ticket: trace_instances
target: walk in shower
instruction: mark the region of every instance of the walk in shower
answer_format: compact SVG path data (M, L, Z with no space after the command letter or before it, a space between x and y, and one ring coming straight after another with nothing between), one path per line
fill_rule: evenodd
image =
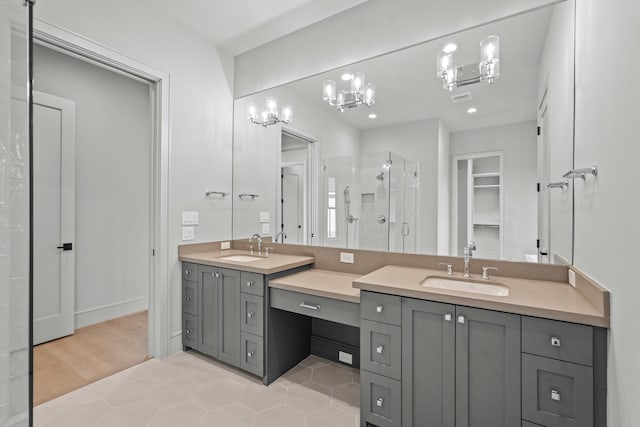
M413 253L417 251L419 191L419 164L408 160L392 152L382 152L335 158L324 159L322 163L322 190L321 194L322 218L322 245L326 246L358 249Z

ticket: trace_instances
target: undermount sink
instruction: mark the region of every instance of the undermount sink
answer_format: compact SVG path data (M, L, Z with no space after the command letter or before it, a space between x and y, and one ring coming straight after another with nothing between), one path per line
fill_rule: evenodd
M509 295L509 288L502 285L471 280L448 278L437 276L427 276L420 284L425 287L448 290L486 295L503 297Z
M232 255L223 257L220 258L228 261L241 262L252 262L257 261L263 259L262 257L258 257L245 255Z

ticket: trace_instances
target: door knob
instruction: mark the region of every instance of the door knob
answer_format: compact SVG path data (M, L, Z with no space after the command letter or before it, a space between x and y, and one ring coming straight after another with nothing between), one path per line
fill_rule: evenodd
M61 249L64 251L71 251L73 248L73 244L71 243L64 243L60 246L57 246L57 249Z

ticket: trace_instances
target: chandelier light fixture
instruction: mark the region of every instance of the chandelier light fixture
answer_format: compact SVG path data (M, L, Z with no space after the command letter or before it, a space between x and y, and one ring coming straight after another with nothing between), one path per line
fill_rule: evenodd
M480 44L480 52L481 58L479 63L470 64L462 66L456 66L454 62L453 55L455 49L450 48L455 45L450 44L446 46L437 54L437 70L436 75L443 80L443 88L451 91L455 88L483 82L491 84L500 76L499 51L499 37L494 35L483 39Z
M279 123L287 124L291 122L293 117L293 107L287 104L283 105L281 113L280 115L278 111L278 102L276 97L266 97L266 108L258 117L258 110L255 103L248 103L248 118L252 123L260 125L266 128L272 125Z
M375 103L376 89L375 84L371 83L365 83L364 73L355 73L353 74L343 74L341 78L345 81L350 81L350 90L337 90L336 82L332 80L328 80L323 83L323 100L343 113L346 109L355 108L364 105L369 107Z

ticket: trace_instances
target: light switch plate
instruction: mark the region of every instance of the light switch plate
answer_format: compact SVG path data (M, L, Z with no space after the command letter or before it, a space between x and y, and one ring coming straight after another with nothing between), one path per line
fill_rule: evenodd
M195 227L191 226L186 226L182 227L182 240L185 241L194 240L195 238Z
M262 223L262 231L261 231L263 235L271 233L270 232L270 224L268 223Z
M570 284L574 287L576 287L576 278L575 271L569 269L568 274L568 279Z
M182 214L182 225L198 225L199 221L199 214L198 212L190 211L183 211Z
M231 245L229 241L223 241L225 242L221 242L221 250L223 250L230 249Z
M259 222L262 223L266 223L270 222L270 214L267 210L267 212L260 212L259 217Z
M340 255L340 262L344 263L348 263L353 264L354 262L354 255L353 253L349 253L341 252Z
M352 365L353 363L353 355L342 351L339 351L339 361Z

